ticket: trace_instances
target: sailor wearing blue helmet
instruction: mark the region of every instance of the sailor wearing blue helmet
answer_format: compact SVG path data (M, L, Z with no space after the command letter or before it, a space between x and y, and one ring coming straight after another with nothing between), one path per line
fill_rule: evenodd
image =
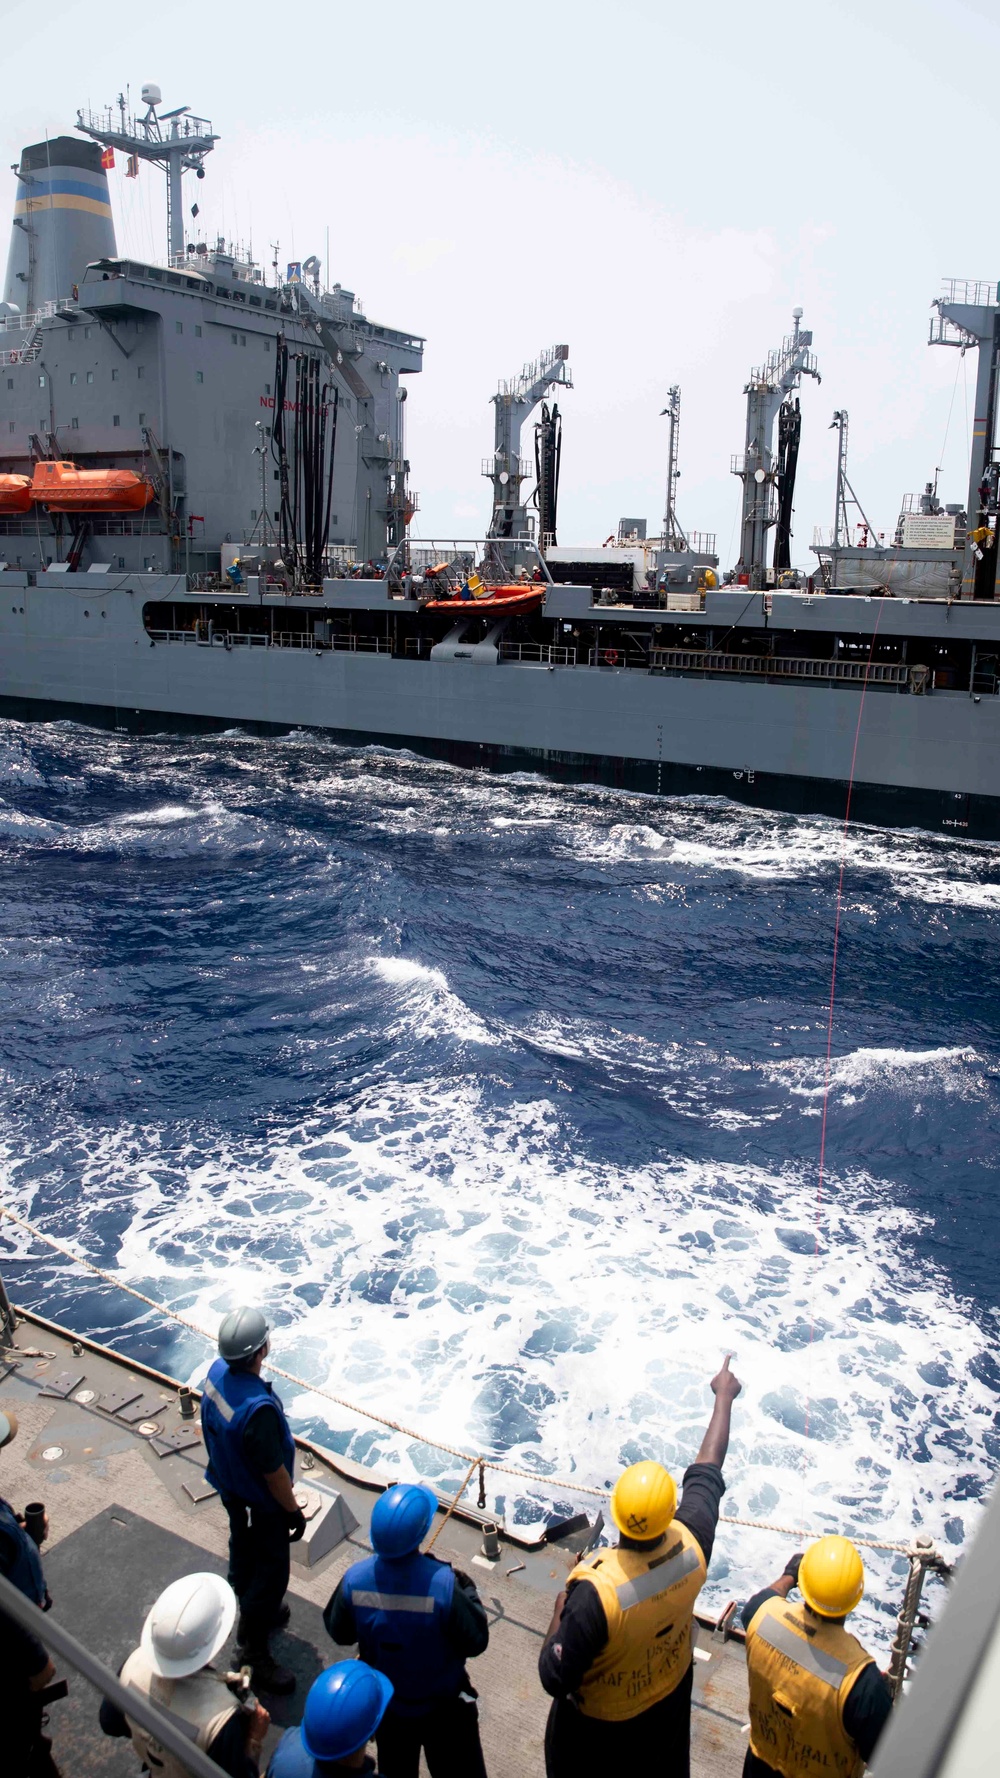
M370 1530L373 1555L347 1569L324 1612L324 1623L333 1640L342 1645L358 1644L362 1660L392 1681L393 1696L376 1734L380 1767L394 1778L417 1778L422 1749L432 1778L487 1778L480 1741L476 1696L464 1663L487 1648L489 1634L487 1617L472 1580L449 1564L419 1550L437 1509L436 1495L424 1484L395 1484L385 1491L373 1509Z
M268 1765L266 1778L331 1778L340 1774L376 1774L375 1764L366 1751L394 1692L389 1680L359 1659L338 1662L323 1672L309 1690L302 1724L285 1732Z

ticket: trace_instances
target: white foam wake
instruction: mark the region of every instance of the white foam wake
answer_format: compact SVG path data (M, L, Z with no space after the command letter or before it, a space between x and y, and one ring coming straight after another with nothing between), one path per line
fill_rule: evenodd
M694 1457L710 1406L706 1380L728 1349L746 1386L735 1412L725 1511L818 1532L832 1525L890 1541L922 1528L961 1544L973 1524L992 1463L976 1434L996 1405L977 1324L929 1266L915 1266L908 1242L919 1226L869 1177L831 1178L818 1221L812 1171L682 1162L636 1168L589 1164L567 1151L557 1107L540 1100L497 1112L472 1081L374 1087L344 1111L318 1109L308 1121L234 1147L221 1135L169 1149L156 1128L124 1127L85 1147L73 1226L84 1229L94 1213L121 1226L114 1262L126 1278L211 1328L226 1308L247 1297L267 1301L275 1317L275 1360L312 1381L452 1444L500 1452L541 1478L539 1487L502 1485L507 1508L530 1520L549 1503L548 1475L605 1487L623 1463L652 1454L679 1471ZM457 1464L439 1451L355 1421L316 1394L295 1400L296 1419L362 1460L448 1482ZM788 1539L747 1531L721 1533L708 1597L745 1595L783 1565ZM872 1635L899 1595L890 1559L872 1558ZM45 1178L18 1188L15 1165L10 1188L29 1215ZM204 1372L206 1352L188 1341L192 1377Z

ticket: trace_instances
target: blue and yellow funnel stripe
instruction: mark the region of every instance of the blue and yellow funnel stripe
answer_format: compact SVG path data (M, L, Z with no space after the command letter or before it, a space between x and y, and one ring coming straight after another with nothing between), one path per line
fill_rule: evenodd
M68 178L33 179L29 185L20 181L14 211L15 217L22 217L43 210L59 209L81 211L111 220L112 212L106 181L94 182Z

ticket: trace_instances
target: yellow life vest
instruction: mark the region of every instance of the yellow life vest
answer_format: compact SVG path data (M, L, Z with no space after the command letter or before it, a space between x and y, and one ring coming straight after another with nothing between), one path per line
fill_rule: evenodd
M861 1671L872 1659L861 1644L839 1624L827 1622L777 1597L763 1603L746 1631L750 1700L750 1746L759 1759L787 1778L820 1773L834 1778L860 1778L865 1764L842 1724L845 1702Z
M164 1678L154 1672L142 1650L138 1648L127 1660L121 1672L122 1683L141 1694L172 1718L180 1731L205 1752L225 1724L241 1707L218 1673L208 1666L191 1676L178 1679ZM146 1730L126 1714L136 1752L156 1778L188 1778L187 1768Z
M658 1547L649 1554L622 1547L597 1552L574 1567L568 1582L585 1581L597 1588L608 1626L608 1641L584 1677L576 1696L582 1714L608 1721L627 1721L671 1694L684 1677L692 1661L691 1630L694 1604L707 1575L706 1563L698 1541L686 1527L673 1520Z

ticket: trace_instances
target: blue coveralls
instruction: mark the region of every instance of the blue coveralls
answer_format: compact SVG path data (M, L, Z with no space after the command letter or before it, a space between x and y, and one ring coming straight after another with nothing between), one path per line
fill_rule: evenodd
M266 1651L268 1635L276 1622L289 1579L289 1533L287 1515L272 1496L263 1475L248 1463L243 1436L253 1416L266 1406L276 1410L280 1421L282 1458L290 1477L294 1474L295 1446L280 1399L269 1384L251 1372L233 1369L221 1357L214 1362L203 1387L202 1427L209 1459L205 1475L221 1496L230 1520L230 1561L228 1579L241 1604L240 1636L246 1650L259 1653Z

